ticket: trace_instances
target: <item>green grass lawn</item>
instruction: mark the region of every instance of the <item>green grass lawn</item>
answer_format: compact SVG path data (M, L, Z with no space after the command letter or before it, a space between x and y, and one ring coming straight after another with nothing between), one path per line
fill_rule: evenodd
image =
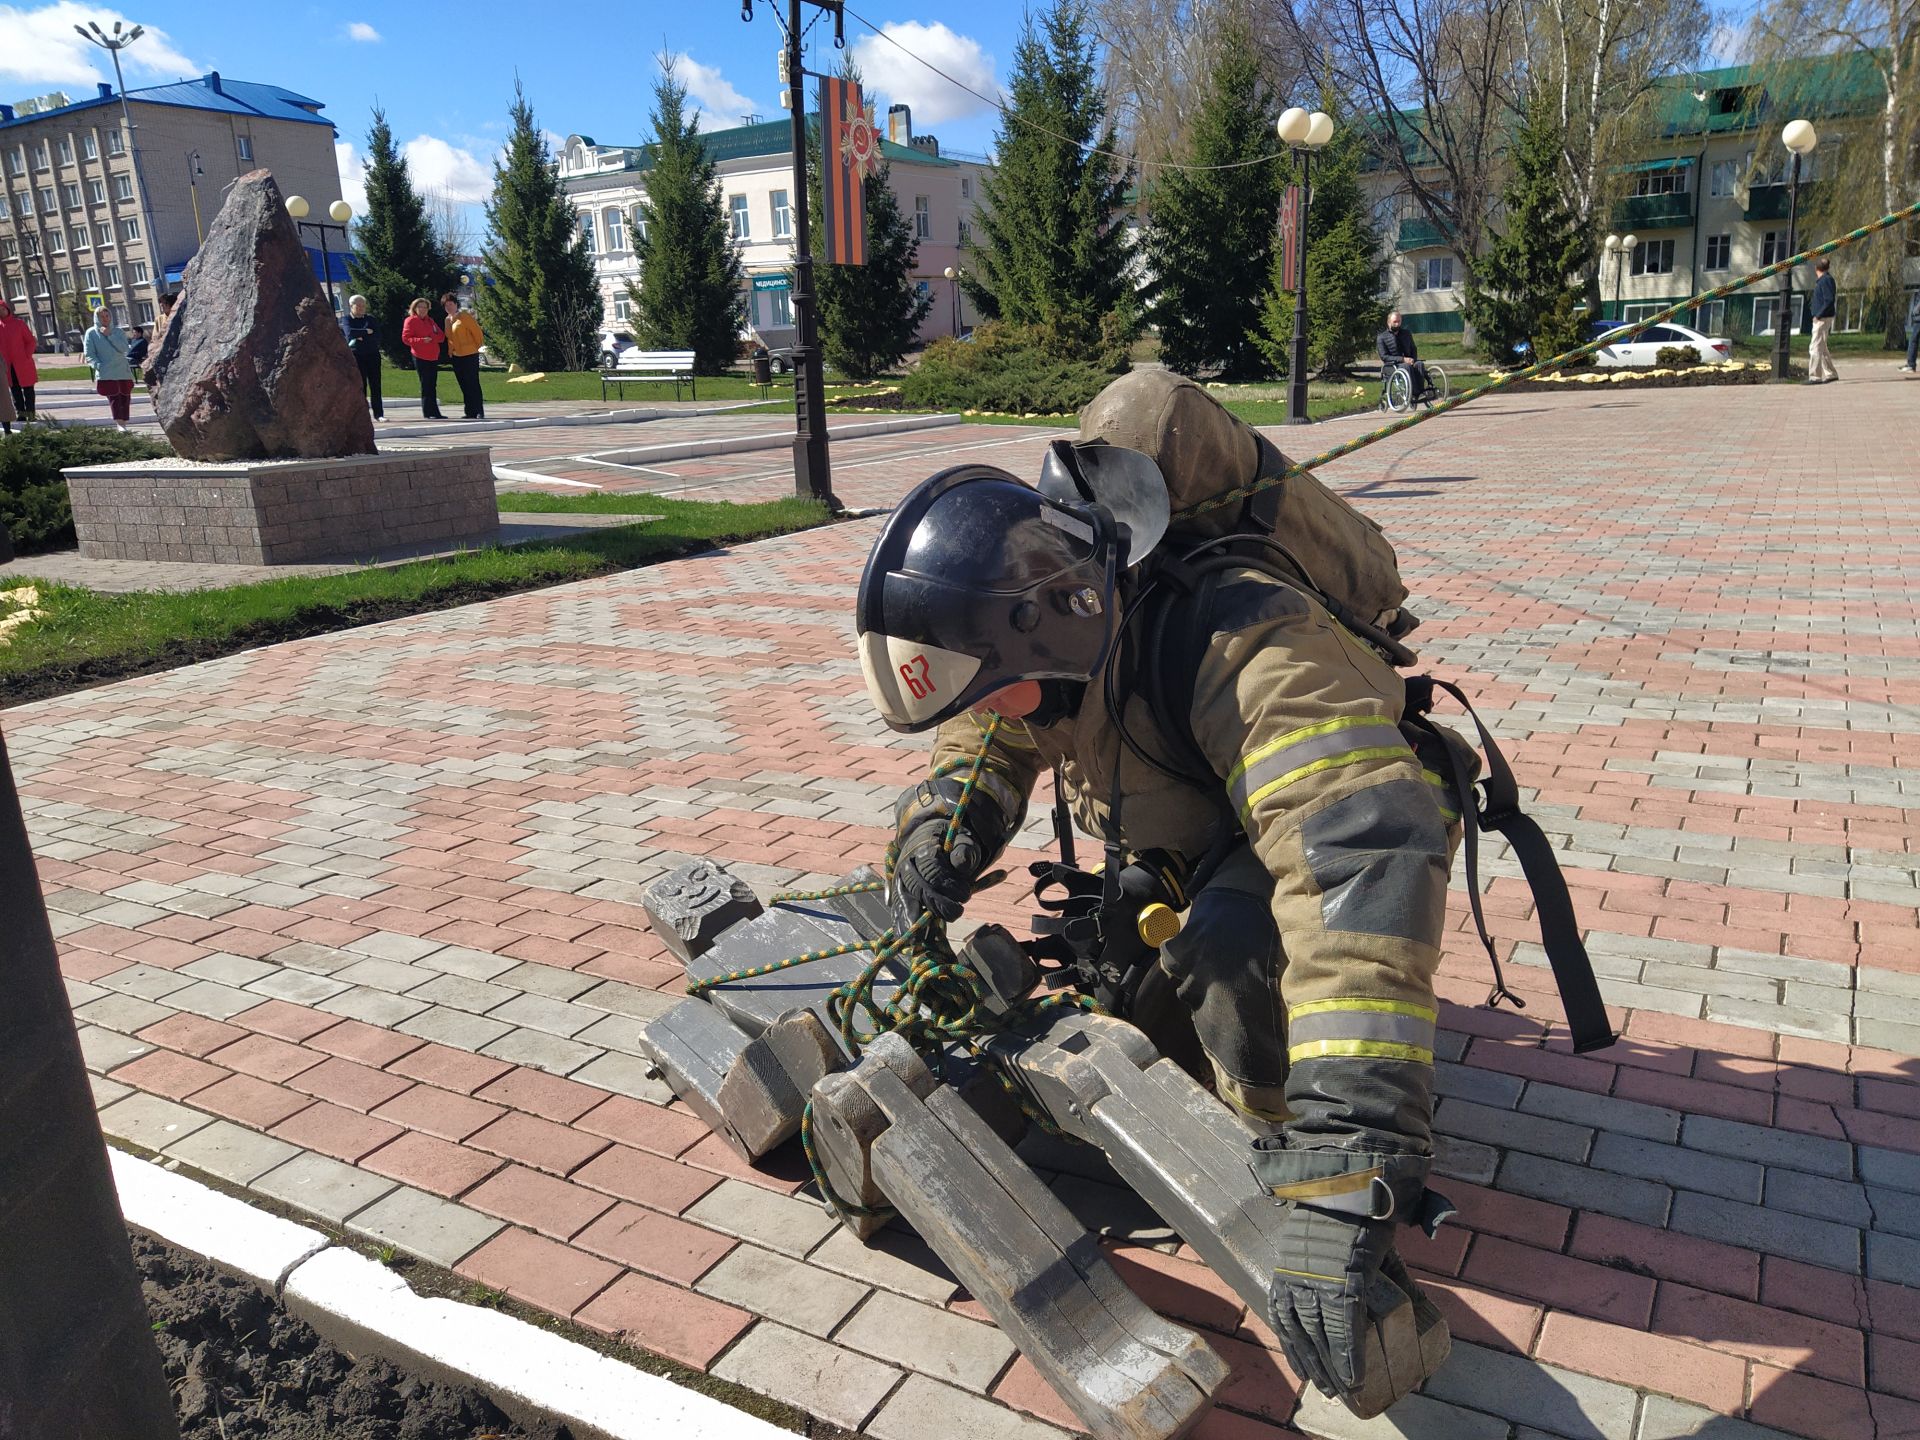
M518 510L580 510L658 515L656 521L539 542L332 576L294 577L207 591L110 593L20 578L9 585L36 584L44 618L13 632L11 645L0 646L0 707L120 678L183 665L279 641L352 627L631 568L725 544L799 531L827 522L820 505L794 497L755 505L689 501L657 496L503 496L503 508ZM632 501L630 511L607 501Z

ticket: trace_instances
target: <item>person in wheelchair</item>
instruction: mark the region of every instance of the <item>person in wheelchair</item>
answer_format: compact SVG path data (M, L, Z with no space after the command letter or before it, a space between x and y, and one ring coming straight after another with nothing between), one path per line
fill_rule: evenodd
M1418 357L1417 346L1411 333L1403 326L1401 313L1396 311L1388 314L1385 328L1376 336L1376 350L1382 366L1383 385L1390 379L1394 367L1403 366L1408 370L1412 388L1411 404L1419 404L1428 397L1430 390L1426 369Z

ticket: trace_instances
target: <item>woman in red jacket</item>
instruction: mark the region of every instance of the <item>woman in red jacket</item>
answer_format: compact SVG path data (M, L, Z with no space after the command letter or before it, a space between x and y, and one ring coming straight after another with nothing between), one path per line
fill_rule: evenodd
M417 298L409 305L409 314L402 327L402 340L413 356L415 368L420 377L422 418L438 420L445 418L439 408L437 396L437 373L445 335L440 325L431 316L431 306L425 298Z
M0 358L4 358L12 404L22 422L35 418L35 388L38 376L35 360L36 338L30 325L15 315L10 304L0 297Z

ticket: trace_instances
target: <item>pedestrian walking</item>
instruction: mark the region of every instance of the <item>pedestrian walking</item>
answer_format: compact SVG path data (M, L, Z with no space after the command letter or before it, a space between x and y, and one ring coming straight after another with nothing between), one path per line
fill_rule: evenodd
M8 365L10 401L20 421L36 419L35 392L38 377L35 356L37 344L32 327L14 313L8 300L0 297L0 354Z
M129 343L127 358L137 380L149 353L150 343L147 332L142 326L134 325L128 329Z
M1902 370L1909 376L1916 374L1916 359L1920 354L1920 289L1911 297L1906 319L1907 339L1906 363Z
M484 418L484 404L479 377L479 353L485 338L476 316L461 310L458 299L451 291L441 297L446 319L445 329L452 370L461 391L465 418L472 419Z
M355 359L373 418L378 421L384 418L381 385L380 327L368 311L368 302L364 294L350 297L346 331L349 349Z
M4 354L0 352L0 434L11 435L16 414L9 380L11 371Z
M409 314L402 328L402 340L414 358L414 365L420 379L422 418L438 420L446 418L440 411L437 394L437 377L441 352L445 339L443 329L432 319L430 302L424 298L417 298L409 305Z
M94 326L87 331L83 343L84 358L93 371L97 392L108 399L112 420L118 430L125 431L130 417L130 397L133 386L133 373L128 357L130 341L126 333L113 323L110 311L104 307L94 311Z
M1815 263L1816 276L1811 299L1811 335L1807 384L1829 383L1838 378L1829 350L1829 337L1837 309L1837 287L1830 273L1830 261L1823 257Z

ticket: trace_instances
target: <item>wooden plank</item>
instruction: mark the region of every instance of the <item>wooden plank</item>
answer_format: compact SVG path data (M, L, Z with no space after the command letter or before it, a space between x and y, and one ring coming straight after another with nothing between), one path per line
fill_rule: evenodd
M689 981L708 980L728 973L770 965L804 953L834 948L861 939L851 922L823 908L803 910L783 905L728 928L713 947L686 961ZM705 998L751 1034L759 1034L780 1017L796 1009L813 1009L832 1031L825 1004L830 992L859 975L872 957L863 951L827 958L752 979L730 981L705 993ZM876 998L883 1001L895 992L901 971L892 966L874 987Z
M643 894L643 906L652 927L684 965L707 951L729 927L760 914L763 907L752 888L716 862L702 860L683 865L652 883Z
M731 1131L720 1092L729 1069L746 1048L751 1038L732 1024L719 1011L699 1000L690 998L644 1023L638 1036L641 1048L653 1061L670 1087L705 1123L742 1154L750 1154L747 1139Z

